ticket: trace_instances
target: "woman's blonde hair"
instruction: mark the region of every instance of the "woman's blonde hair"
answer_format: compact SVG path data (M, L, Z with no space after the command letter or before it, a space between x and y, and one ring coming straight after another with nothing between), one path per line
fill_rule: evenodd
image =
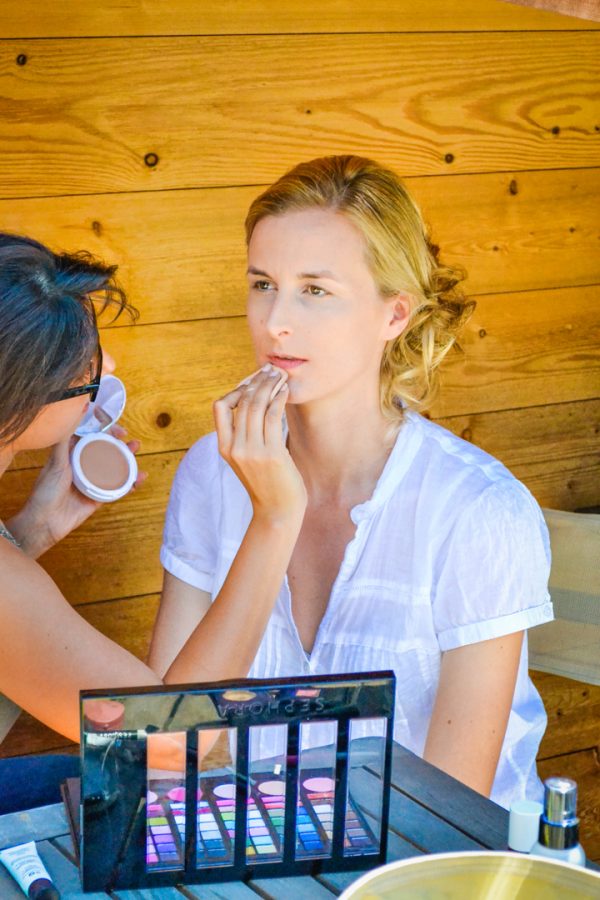
M263 218L316 207L330 209L347 217L361 232L366 242L367 260L380 292L385 298L404 291L414 298L408 325L401 335L387 344L382 357L380 375L380 394L382 410L387 417L398 422L403 404L421 410L431 404L437 385L437 369L456 341L458 332L472 312L475 303L466 300L457 286L466 276L461 269L444 265L438 260L438 249L431 241L419 208L395 173L371 160L356 156L346 155L319 158L296 166L254 200L246 218L246 237L248 244L257 223Z

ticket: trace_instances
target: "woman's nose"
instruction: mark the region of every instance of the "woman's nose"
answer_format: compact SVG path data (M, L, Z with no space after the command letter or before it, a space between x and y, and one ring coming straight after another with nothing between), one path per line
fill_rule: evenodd
M116 365L114 358L105 350L103 348L102 355L102 375L110 374L114 372Z
M274 337L278 337L281 335L291 333L292 329L291 322L291 314L290 305L280 293L273 303L266 323L269 333Z

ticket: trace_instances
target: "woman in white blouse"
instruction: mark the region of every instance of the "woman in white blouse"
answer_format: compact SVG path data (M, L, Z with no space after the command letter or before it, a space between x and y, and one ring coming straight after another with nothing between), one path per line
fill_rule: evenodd
M368 160L350 156L325 158L297 166L254 201L248 215L248 321L260 370L214 404L216 432L200 440L182 461L172 492L161 555L165 571L165 585L149 665L173 681L186 681L193 656L207 677L262 677L394 668L397 679L395 739L440 768L505 806L516 798L540 796L534 758L545 726L543 705L528 677L525 629L553 617L547 591L549 547L541 512L528 491L498 461L417 414L432 400L436 370L472 309L457 289L460 274L440 263L417 208L396 174Z

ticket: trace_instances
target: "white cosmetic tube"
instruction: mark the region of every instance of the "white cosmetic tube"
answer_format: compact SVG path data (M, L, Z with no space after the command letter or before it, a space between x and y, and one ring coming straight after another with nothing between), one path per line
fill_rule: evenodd
M50 876L40 859L34 840L24 844L4 849L0 853L0 859L26 895L31 900L60 900L60 894L53 884Z

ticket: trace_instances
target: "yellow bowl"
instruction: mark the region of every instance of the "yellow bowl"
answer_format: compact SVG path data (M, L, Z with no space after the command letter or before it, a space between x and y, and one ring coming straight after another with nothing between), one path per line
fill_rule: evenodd
M568 900L600 900L600 875L590 870L549 859L506 852L461 852L444 854L433 854L392 863L374 870L361 877L343 892L339 900L435 900Z

